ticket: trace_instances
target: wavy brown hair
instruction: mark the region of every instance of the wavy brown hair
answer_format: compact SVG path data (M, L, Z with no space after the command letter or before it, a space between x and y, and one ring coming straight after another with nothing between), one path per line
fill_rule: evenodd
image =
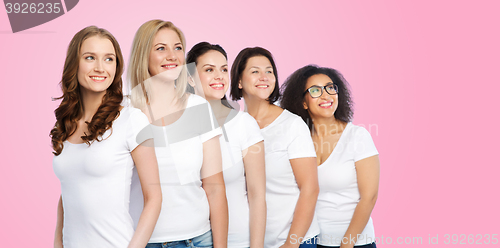
M114 120L119 116L120 112L121 103L123 99L122 86L123 58L119 44L113 35L106 30L95 26L89 26L79 31L73 38L68 47L62 78L60 83L63 95L57 99L63 99L58 108L54 111L56 118L56 123L50 133L52 141L53 152L56 156L61 154L64 146L63 142L76 132L78 122L83 116L83 105L81 93L77 75L79 67L79 60L81 47L84 41L90 37L97 36L110 40L114 47L116 55L116 72L114 80L107 90L97 111L90 122L86 122L88 126L88 131L81 138L89 145L94 141L102 141L102 136L107 130L111 128Z

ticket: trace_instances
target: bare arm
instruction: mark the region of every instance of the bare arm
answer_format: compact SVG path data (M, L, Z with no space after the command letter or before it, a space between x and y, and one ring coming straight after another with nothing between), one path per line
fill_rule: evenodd
M341 248L354 247L355 243L357 240L357 235L363 231L367 224L377 199L380 171L380 164L378 155L375 155L356 162L355 165L356 169L358 186L360 195L360 200L357 205L348 228L344 236ZM349 242L353 236L354 243Z
M225 186L222 171L222 160L219 140L219 136L217 136L203 143L203 163L201 171L202 179L202 186L206 193L210 210L210 218L212 233L214 248L227 248L228 224L228 209L225 191Z
M250 214L250 247L255 248L264 248L264 241L267 209L266 208L266 187L265 166L264 145L263 141L260 142L255 144L243 151L244 156L243 159L246 177L246 181Z
M315 208L319 191L317 168L317 162L315 157L309 157L307 158L303 158L291 159L290 161L296 181L298 185L300 192L299 198L296 205L292 223L286 242L282 247L299 247L300 243L296 242L301 236L303 238L307 232L311 224L314 217Z
M57 219L55 232L54 243L54 248L62 248L63 246L63 236L62 232L63 226L64 213L62 201L62 197L61 195L58 202L57 213Z
M139 247L144 248L147 244L151 236L154 229L161 210L162 196L157 161L153 144L145 144L149 142L154 142L151 140L147 140L136 148L131 152L137 171L141 185L144 198L144 207L140 216L137 227L131 240L128 247L131 248Z

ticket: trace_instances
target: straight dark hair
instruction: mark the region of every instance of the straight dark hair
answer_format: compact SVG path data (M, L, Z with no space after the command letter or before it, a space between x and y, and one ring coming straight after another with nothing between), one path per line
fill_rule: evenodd
M255 47L251 48L246 48L239 52L231 68L231 89L230 94L232 99L236 101L242 99L242 90L238 86L241 79L241 75L245 68L249 59L253 57L259 56L263 56L267 58L270 62L273 68L273 73L276 79L275 87L273 91L267 99L271 104L275 102L280 98L280 94L278 76L277 70L272 54L267 50L263 48L259 47Z

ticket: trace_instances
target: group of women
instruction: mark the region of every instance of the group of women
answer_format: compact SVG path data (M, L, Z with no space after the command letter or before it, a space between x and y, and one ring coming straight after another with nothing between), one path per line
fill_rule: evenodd
M181 30L168 21L152 20L143 24L135 34L128 69L128 78L131 89L129 97L122 96L122 76L124 62L118 42L108 31L92 26L83 29L74 36L68 48L61 83L62 93L60 106L55 110L56 122L51 134L54 153L53 168L61 183L54 247L308 247L375 247L374 229L370 215L377 197L379 174L378 153L367 130L351 123L353 112L348 84L337 70L309 65L295 71L279 88L277 68L273 56L268 50L258 47L242 49L233 62L230 73L226 53L222 47L205 42L198 43L185 55L186 40ZM232 100L244 99L246 112L239 111L239 106L225 97L229 87Z

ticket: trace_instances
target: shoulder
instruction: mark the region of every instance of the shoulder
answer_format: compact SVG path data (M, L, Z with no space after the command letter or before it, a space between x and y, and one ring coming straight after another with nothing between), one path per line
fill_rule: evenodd
M308 129L308 128L306 124L302 119L301 117L287 110L284 110L283 113L283 118L286 123L292 127L297 128L304 129L302 128Z
M134 107L129 107L125 106L120 112L120 117L118 117L122 119L126 122L147 122L149 123L147 116L139 109Z
M187 103L186 107L194 106L204 104L208 104L208 101L202 97L195 94L187 93L189 95L185 96L187 97Z
M357 125L355 125L350 122L350 123L347 124L346 129L351 135L358 136L369 136L371 137L370 133L368 131L365 127Z

